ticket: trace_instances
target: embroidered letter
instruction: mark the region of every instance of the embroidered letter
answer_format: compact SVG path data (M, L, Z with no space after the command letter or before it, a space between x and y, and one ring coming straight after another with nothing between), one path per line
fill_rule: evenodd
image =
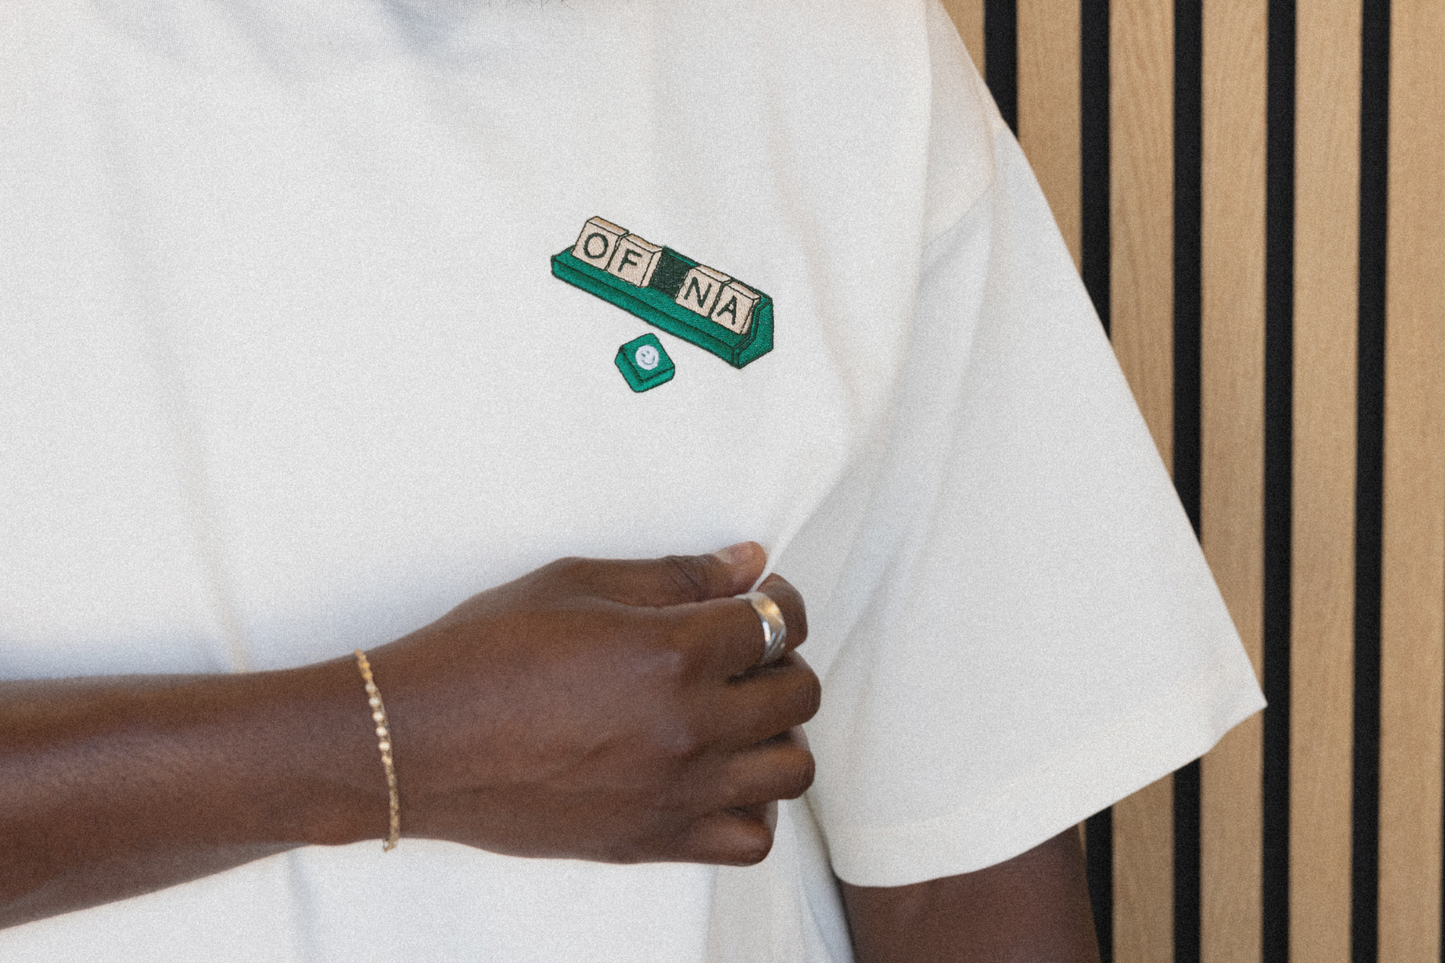
M626 230L599 217L593 217L587 221L572 251L573 256L599 269L606 270L619 240L626 236Z
M611 274L639 287L646 287L659 260L662 250L661 246L652 243L636 235L627 235L618 242L611 265L605 268Z
M583 244L583 252L586 257L597 259L603 258L608 252L613 243L611 239L599 232L593 232L585 237Z
M711 320L738 334L745 334L751 323L753 309L759 299L759 295L735 281L729 281L723 289L718 300L718 306L711 314Z
M724 286L730 279L727 275L703 265L697 265L689 270L675 299L676 304L704 317L710 316L717 302L718 296Z

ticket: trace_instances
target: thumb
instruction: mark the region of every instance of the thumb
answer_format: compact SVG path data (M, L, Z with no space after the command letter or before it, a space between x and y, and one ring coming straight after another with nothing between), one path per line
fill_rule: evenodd
M726 598L747 591L763 572L767 559L766 551L756 542L747 541L735 544L706 555L675 555L657 559L622 562L623 577L614 584L616 600L634 605L666 606Z

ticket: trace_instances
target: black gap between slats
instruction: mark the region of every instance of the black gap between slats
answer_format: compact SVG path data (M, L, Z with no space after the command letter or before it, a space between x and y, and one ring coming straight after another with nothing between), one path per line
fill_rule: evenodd
M1270 0L1268 11L1266 202L1264 442L1264 571L1263 588L1264 688L1269 704L1264 716L1262 862L1263 908L1262 956L1264 963L1289 963L1289 828L1291 628L1290 605L1292 445L1294 200L1296 13L1294 0Z
M1109 0L1081 0L1081 205L1082 277L1106 333L1110 331L1110 149ZM1113 863L1112 810L1107 809L1087 819L1087 878L1102 963L1113 963Z
M1382 570L1384 393L1389 53L1390 4L1366 3L1362 10L1362 39L1358 284L1357 409L1355 517L1355 551L1351 915L1352 961L1362 963L1376 960L1378 941L1378 848L1380 710L1380 605Z
M1173 479L1182 504L1197 535L1200 531L1201 465L1201 217L1202 195L1202 6L1195 0L1175 0L1173 200ZM1174 963L1201 963L1200 763L1195 761L1177 771L1173 781L1174 849Z
M985 0L984 13L985 79L1003 118L1016 136L1018 131L1017 116L1017 23L1016 0Z
M1081 0L1081 191L1082 277L1106 332L1110 330L1110 125L1109 0Z

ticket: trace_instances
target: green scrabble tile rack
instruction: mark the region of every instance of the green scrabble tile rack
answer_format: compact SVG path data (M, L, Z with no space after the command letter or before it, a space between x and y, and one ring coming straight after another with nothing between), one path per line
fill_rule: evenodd
M573 255L571 246L552 257L552 273L558 278L599 297L657 327L705 350L740 369L773 349L773 306L771 297L760 292L748 331L739 334L676 303L675 299L683 277L699 263L666 247L648 285L640 287L588 264Z

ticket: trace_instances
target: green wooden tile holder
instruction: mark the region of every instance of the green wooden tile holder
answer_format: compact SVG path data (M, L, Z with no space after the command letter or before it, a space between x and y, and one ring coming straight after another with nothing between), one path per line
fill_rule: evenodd
M773 349L773 303L769 296L760 291L747 332L739 334L676 303L675 298L685 275L697 262L666 247L648 285L640 287L588 264L573 255L571 246L553 256L551 262L554 276L629 312L647 322L719 357L739 369Z

